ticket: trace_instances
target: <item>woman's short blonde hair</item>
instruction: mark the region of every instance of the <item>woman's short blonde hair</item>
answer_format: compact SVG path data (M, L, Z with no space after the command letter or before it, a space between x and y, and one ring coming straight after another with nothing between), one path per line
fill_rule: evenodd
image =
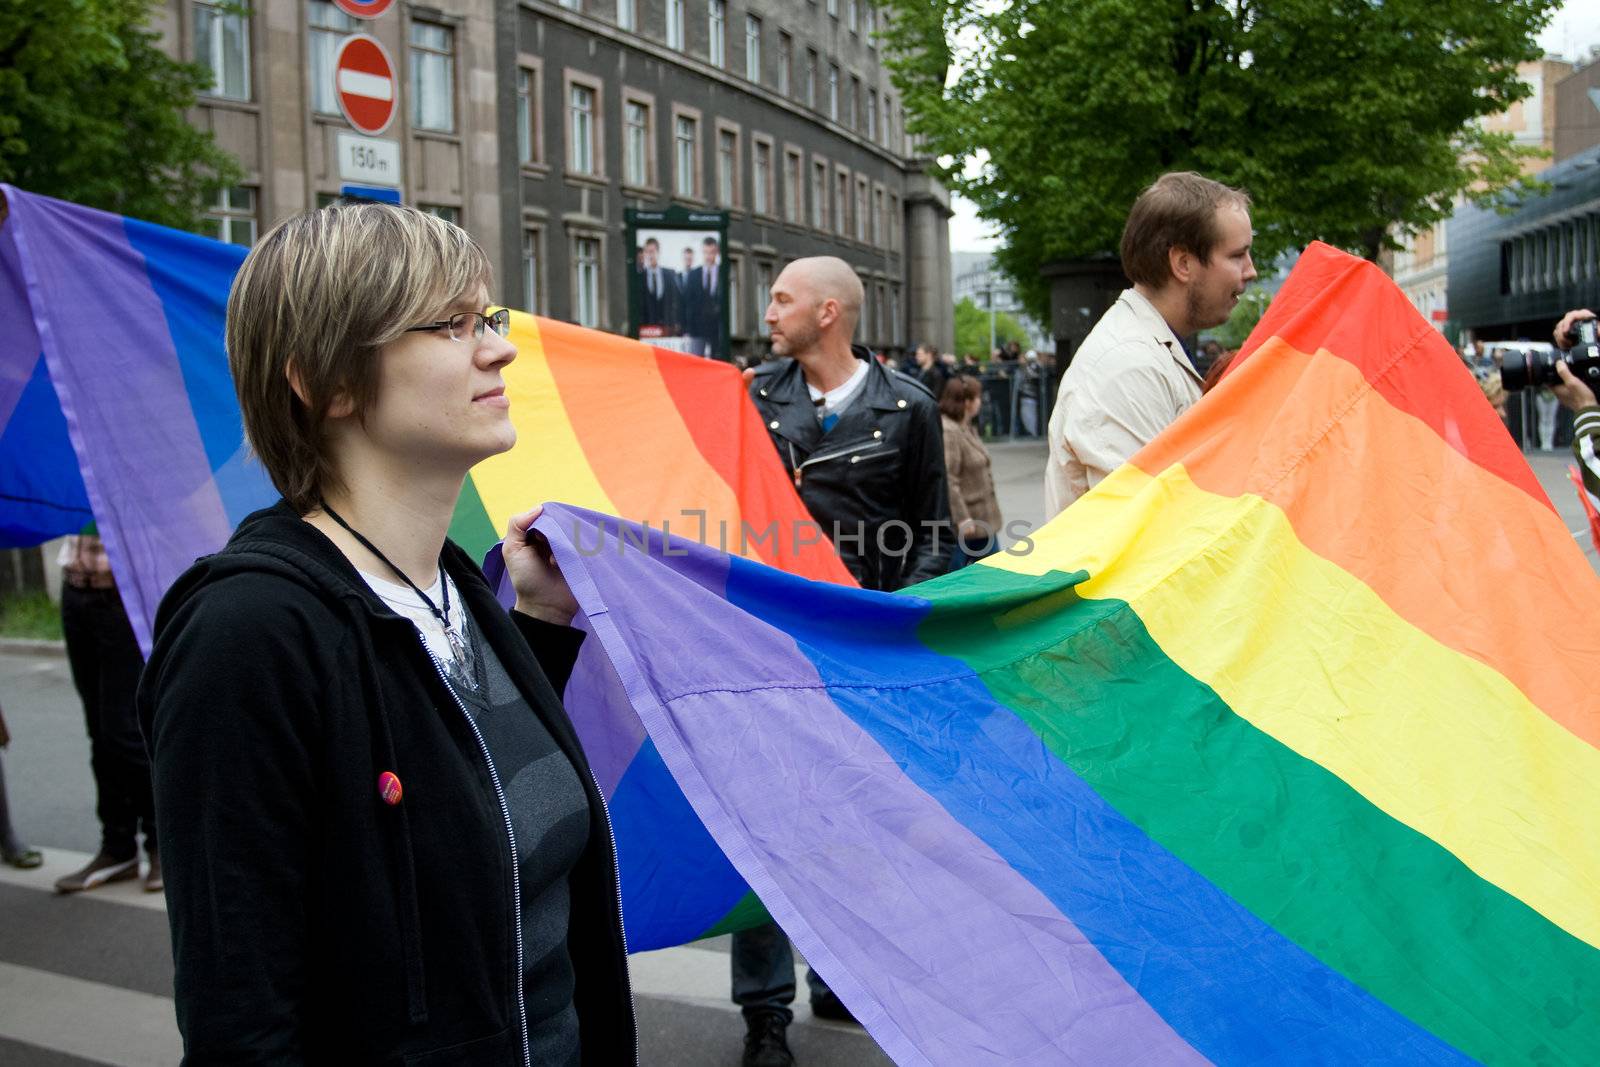
M347 398L358 418L368 410L377 392L379 349L399 338L410 327L440 317L446 307L489 288L492 267L483 251L462 228L409 207L362 203L338 204L285 220L259 241L246 258L234 280L227 307L226 348L250 446L287 502L302 514L315 508L326 488L337 483L323 435L331 406Z

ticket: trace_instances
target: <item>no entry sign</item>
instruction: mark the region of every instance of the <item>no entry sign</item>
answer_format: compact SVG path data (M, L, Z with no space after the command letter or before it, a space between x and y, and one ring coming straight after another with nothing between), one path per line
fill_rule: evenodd
M392 6L393 0L333 0L336 6L353 17L365 19L374 19Z
M386 129L394 117L397 96L394 69L387 52L375 38L363 34L349 37L342 42L336 54L334 68L336 95L342 114L361 133L376 135Z

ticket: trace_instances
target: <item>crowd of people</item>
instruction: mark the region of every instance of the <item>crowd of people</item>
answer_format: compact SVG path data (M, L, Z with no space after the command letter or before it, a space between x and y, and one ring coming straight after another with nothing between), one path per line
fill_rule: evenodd
M89 865L56 883L63 894L139 877L142 834L145 888L168 894L178 1023L190 1061L633 1063L638 1050L609 815L561 699L584 635L571 625L578 605L528 513L509 521L503 549L516 606L501 609L477 565L446 536L468 470L516 442L502 371L516 358L505 310L492 310L489 260L464 231L420 210L376 204L339 204L283 222L249 252L228 301L227 349L248 439L283 499L243 521L224 550L195 564L164 597L143 676L103 550L88 532L63 554L68 650L89 733L103 844ZM995 550L1003 519L978 418L985 402L978 364L921 346L903 369L853 343L865 293L845 261L817 257L792 261L774 281L765 314L774 358L745 372L750 395L801 501L862 587L893 592L960 568ZM1128 216L1120 254L1131 284L1097 323L1062 376L1048 427L1047 514L1068 507L1191 407L1227 368L1232 352L1187 353L1182 339L1223 323L1254 276L1249 196L1194 173L1169 173L1143 192ZM796 985L792 946L772 923L733 935L730 995L744 1013L746 1067L787 1067ZM1586 483L1600 501L1600 411L1592 388L1560 363L1556 397L1575 412ZM813 1015L849 1021L849 1009L813 970L806 980ZM10 827L0 779L0 857L16 867L39 863ZM1019 377L1044 359L1009 347L990 359ZM665 302L676 289L649 259L645 283ZM1555 330L1557 347L1570 346L1569 327L1593 313L1575 310Z

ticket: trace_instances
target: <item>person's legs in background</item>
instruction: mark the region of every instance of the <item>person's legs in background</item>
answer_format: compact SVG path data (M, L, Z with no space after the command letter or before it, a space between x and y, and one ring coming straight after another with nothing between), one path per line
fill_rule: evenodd
M732 998L741 1008L747 1027L742 1067L787 1067L794 1062L786 1041L786 1029L792 1018L792 1004L796 990L793 951L787 937L777 923L769 922L760 926L733 933L731 957Z
M149 763L137 722L134 697L144 661L116 590L65 586L62 591L63 630L72 677L84 708L97 794L96 810L101 826L101 850L85 867L56 881L58 892L79 892L111 882L139 877L137 834L142 830L153 863L148 888L161 888Z

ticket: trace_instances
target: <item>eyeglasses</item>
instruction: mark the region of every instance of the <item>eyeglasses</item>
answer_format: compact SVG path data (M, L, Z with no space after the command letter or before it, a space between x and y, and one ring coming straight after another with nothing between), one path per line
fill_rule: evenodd
M440 330L447 330L452 340L464 342L481 339L486 327L501 337L508 335L510 322L509 309L502 308L488 315L478 312L464 312L453 315L447 319L408 328L403 332L418 332Z

